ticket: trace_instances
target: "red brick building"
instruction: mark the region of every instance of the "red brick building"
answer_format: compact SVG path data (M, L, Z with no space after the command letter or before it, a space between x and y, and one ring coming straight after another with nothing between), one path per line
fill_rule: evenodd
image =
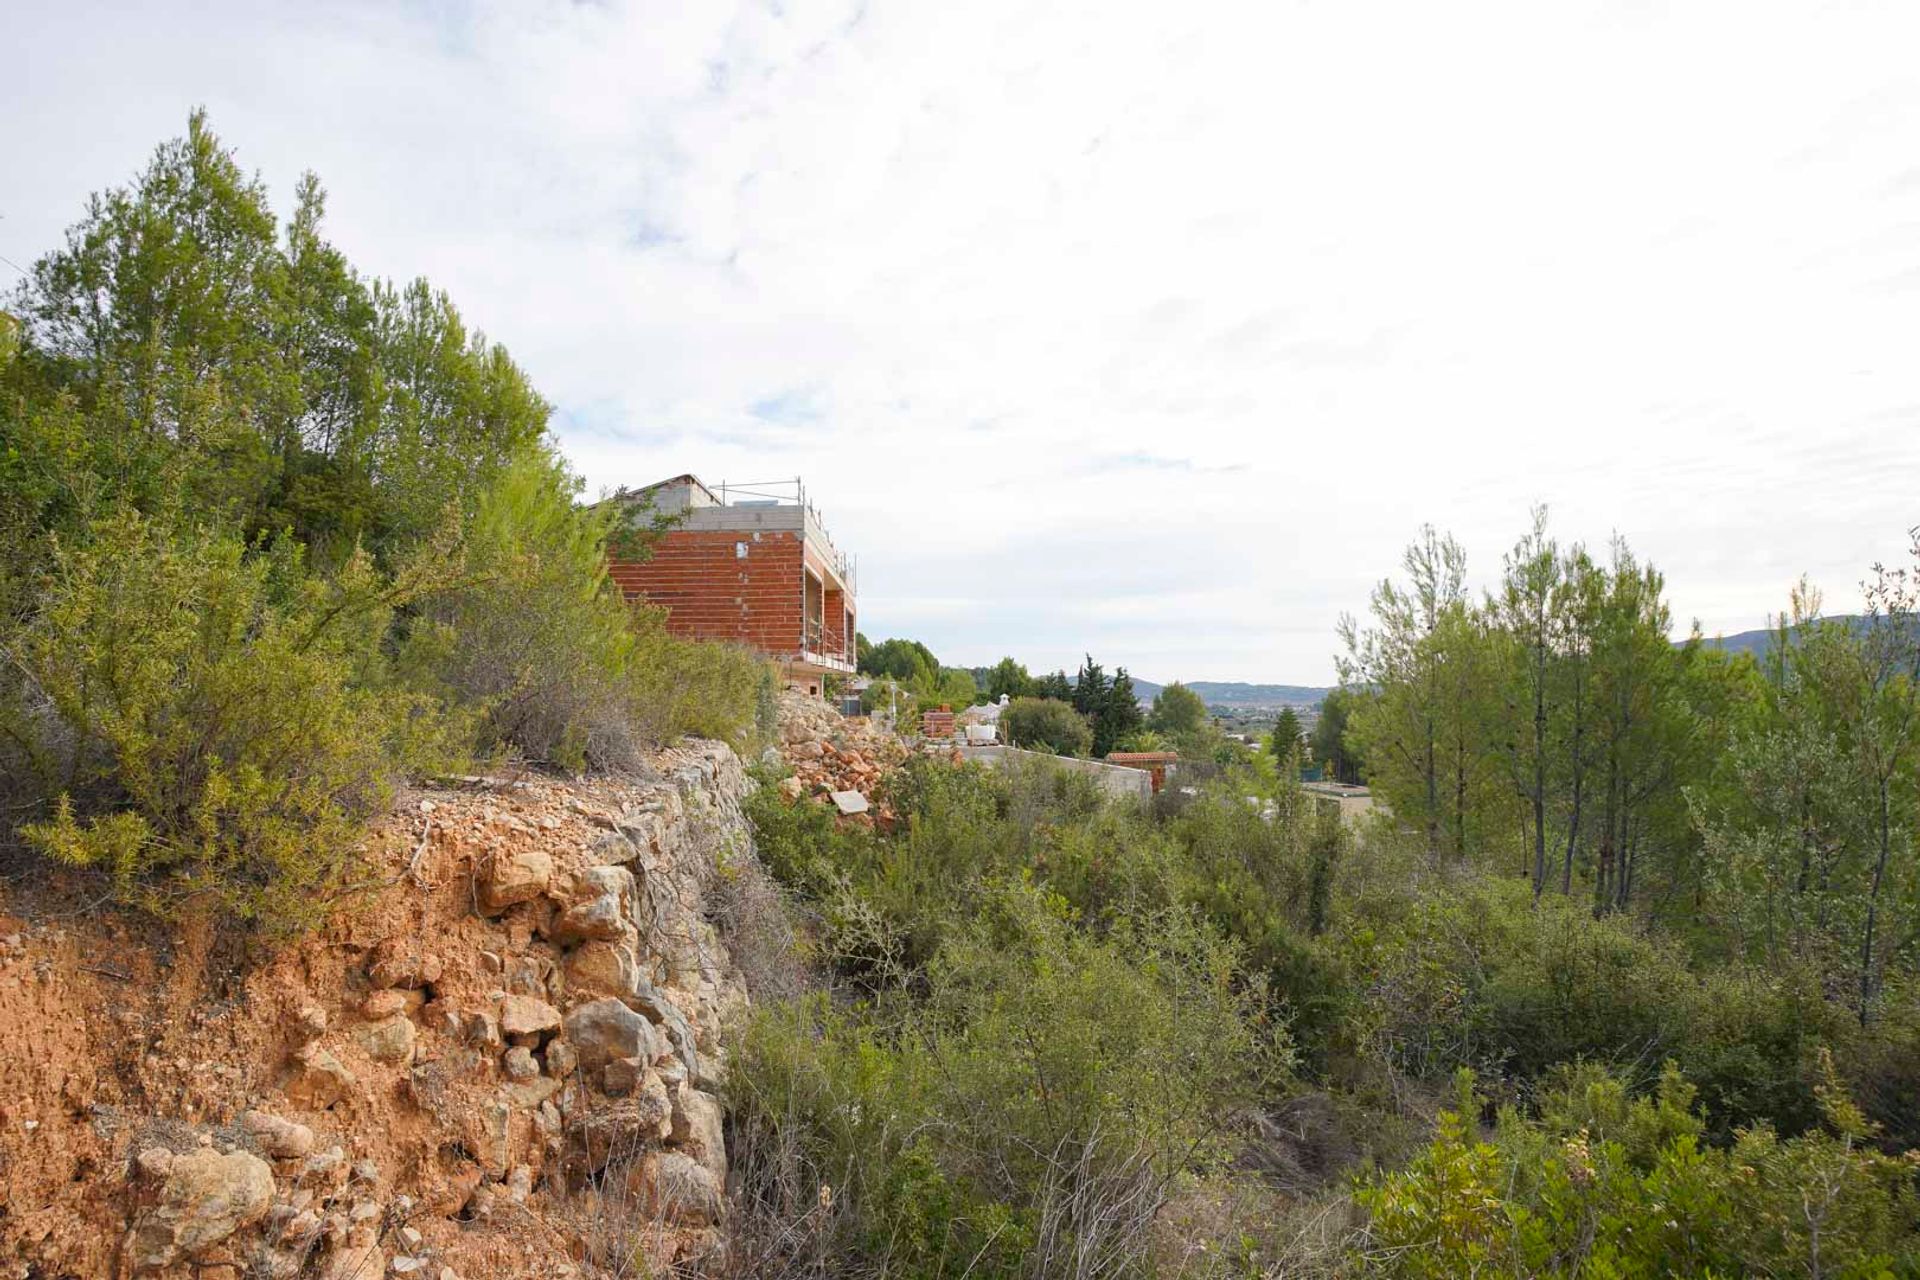
M750 644L780 665L789 684L818 695L828 673L851 673L855 670L856 574L852 560L835 548L799 480L710 489L693 475L682 475L617 497L642 513L671 515L677 521L654 545L652 558L642 562L614 561L610 573L625 595L667 608L668 631L679 636Z

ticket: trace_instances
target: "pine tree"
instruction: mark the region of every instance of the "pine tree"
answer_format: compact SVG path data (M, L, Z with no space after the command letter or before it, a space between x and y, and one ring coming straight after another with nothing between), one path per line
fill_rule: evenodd
M1292 707L1283 707L1278 715L1270 744L1270 748L1283 773L1292 767L1298 756L1303 736L1299 717Z

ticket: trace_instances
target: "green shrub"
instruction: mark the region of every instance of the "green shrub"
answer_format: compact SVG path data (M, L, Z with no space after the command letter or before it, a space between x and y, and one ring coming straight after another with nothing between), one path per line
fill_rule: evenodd
M1913 1191L1914 1160L1884 1156L1871 1148L1864 1118L1834 1081L1829 1062L1821 1095L1825 1128L1787 1141L1765 1126L1742 1131L1728 1149L1702 1145L1704 1122L1692 1105L1692 1088L1669 1066L1654 1096L1633 1098L1621 1078L1588 1068L1562 1074L1542 1098L1540 1120L1505 1108L1491 1142L1473 1134L1470 1076L1454 1109L1442 1114L1439 1137L1407 1170L1377 1180L1358 1197L1372 1215L1357 1262L1370 1272L1399 1277L1508 1276L1806 1275L1865 1278L1907 1273L1920 1262L1920 1210Z
M1016 746L1068 756L1085 756L1092 746L1092 729L1086 718L1066 703L1040 698L1018 698L1012 700L1002 711L999 723L1000 734L1005 741Z
M1231 1150L1224 1122L1285 1060L1285 1048L1257 1027L1258 985L1245 982L1233 949L1178 915L1157 916L1098 937L1078 927L1063 899L1014 883L986 893L980 919L944 944L926 970L925 1000L892 998L864 1009L836 1008L824 999L759 1010L729 1076L729 1095L748 1206L785 1206L781 1236L793 1248L796 1189L831 1188L832 1215L810 1213L804 1221L826 1272L943 1276L1115 1275L1138 1269L1154 1213L1179 1177L1218 1165ZM741 1233L750 1242L760 1237L751 1219ZM774 1258L759 1258L758 1271L773 1272Z
M359 555L332 581L308 574L297 546L252 556L231 533L173 532L125 511L98 524L86 546L58 546L52 577L12 648L19 682L6 701L6 733L55 805L50 815L21 829L33 846L62 862L105 869L122 897L162 911L204 898L246 918L285 928L313 920L349 865L360 820L380 807L403 770L450 759L458 730L427 697L401 690L387 677L383 645L396 588Z
M756 736L762 741L770 739L774 728L765 709L776 679L767 661L745 645L678 639L667 634L658 611L635 610L636 641L628 678L628 715L637 732L655 742L687 735L725 740L749 755Z
M586 508L575 501L581 484L548 449L523 450L480 494L463 539L459 579L430 599L414 622L407 655L416 678L448 702L479 708L483 716L479 752L505 753L573 770L632 766L646 745L689 732L743 743L755 724L766 666L743 647L679 640L666 633L661 611L628 604L608 575L607 545L620 513L612 503Z

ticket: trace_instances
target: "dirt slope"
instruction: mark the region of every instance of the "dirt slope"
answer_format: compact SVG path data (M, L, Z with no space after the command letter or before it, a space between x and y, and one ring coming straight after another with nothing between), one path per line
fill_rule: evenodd
M717 1030L745 995L703 907L726 860L753 856L738 804L750 784L727 747L697 742L661 753L638 779L570 784L540 779L412 793L368 840L366 883L317 934L253 957L203 923L167 929L109 913L50 914L42 901L0 900L0 1277L267 1276L484 1278L630 1274L718 1247L725 1163L713 1093L721 1070Z

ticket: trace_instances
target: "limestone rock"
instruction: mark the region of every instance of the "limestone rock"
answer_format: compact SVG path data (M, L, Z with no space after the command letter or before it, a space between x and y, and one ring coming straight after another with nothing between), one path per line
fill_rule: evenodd
M509 1038L542 1034L561 1028L561 1018L559 1012L546 1002L527 995L509 994L500 1003L499 1032Z
M381 1020L400 1014L410 1014L421 1007L423 1001L421 993L417 990L383 989L372 992L362 1004L363 1015L370 1020Z
M481 879L480 903L488 914L497 914L511 906L538 898L548 890L553 874L553 863L550 855L541 849L521 848L496 852Z
M597 1072L616 1059L637 1057L650 1062L663 1051L664 1045L650 1022L618 999L604 998L577 1007L567 1014L564 1022L566 1038L573 1044L582 1068L590 1073Z
M698 1079L703 1075L694 1031L679 1007L649 983L641 982L623 999L628 1006L642 1013L651 1021L659 1026L676 1053L680 1056L691 1077Z
M170 1265L178 1256L212 1246L263 1217L272 1203L275 1185L269 1165L251 1152L238 1150L222 1155L207 1148L175 1158L159 1201L136 1228L130 1249L135 1271L155 1270Z
M240 1117L241 1127L253 1137L263 1152L273 1159L296 1159L305 1157L312 1149L314 1135L309 1127L261 1110L249 1110Z
M650 1154L635 1165L629 1174L629 1189L644 1212L657 1220L683 1227L703 1227L719 1223L722 1213L723 1201L720 1183L709 1170L682 1153L669 1150Z
M499 1021L492 1012L484 1010L471 1010L460 1015L460 1038L469 1044L488 1049L498 1048L503 1042Z
M285 1087L287 1098L297 1106L317 1110L329 1108L347 1097L358 1086L357 1078L329 1051L316 1044L307 1046L296 1056L297 1070Z
M507 1051L503 1060L503 1068L509 1079L516 1081L524 1081L532 1079L540 1075L540 1065L526 1047L516 1045Z
M413 1023L406 1016L394 1016L382 1022L366 1024L357 1030L356 1037L369 1056L376 1061L392 1064L398 1064L410 1061L414 1050L416 1033Z
M724 1185L727 1168L721 1108L714 1096L684 1085L673 1093L670 1142L690 1155Z
M157 1146L144 1149L137 1154L134 1163L134 1172L136 1176L154 1182L164 1182L171 1170L175 1157L172 1151L164 1147Z
M603 865L589 868L576 878L571 896L573 901L552 925L552 936L556 942L566 945L589 940L616 941L626 938L633 928L630 905L635 889L633 874L623 866Z
M373 949L368 966L368 979L375 988L418 988L439 981L443 967L440 957L423 952L418 939L388 938Z
M324 1280L376 1280L386 1274L387 1262L385 1252L374 1241L346 1245L333 1253L322 1275Z
M664 1083L656 1074L643 1074L631 1095L610 1104L592 1107L575 1119L571 1132L593 1168L602 1167L610 1160L648 1148L670 1134L672 1106Z
M600 996L624 996L632 992L642 980L638 959L633 948L624 942L595 940L582 943L567 956L565 972L569 989L584 994Z
M623 1097L631 1093L637 1088L648 1072L648 1064L637 1058L621 1058L610 1062L602 1072L603 1089L609 1096Z

